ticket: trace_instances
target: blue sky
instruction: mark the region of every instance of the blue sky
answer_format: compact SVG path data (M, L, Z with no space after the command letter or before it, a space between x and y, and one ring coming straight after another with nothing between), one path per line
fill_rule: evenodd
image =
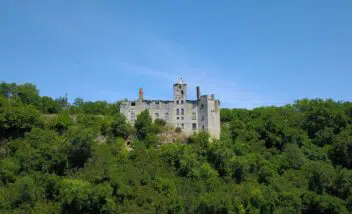
M214 93L221 101L223 107L250 108L266 105L280 105L290 103L299 98L332 98L336 100L352 100L352 0L306 0L284 1L280 0L230 1L185 0L175 1L156 0L146 1L110 1L74 0L46 1L0 0L0 81L23 83L30 82L37 85L42 95L58 97L67 93L70 100L79 97L89 100L101 100L114 101L126 98L133 99L137 97L139 87L143 87L147 99L172 99L172 85L180 76L188 83L189 99L195 99L195 85L200 85L202 93Z

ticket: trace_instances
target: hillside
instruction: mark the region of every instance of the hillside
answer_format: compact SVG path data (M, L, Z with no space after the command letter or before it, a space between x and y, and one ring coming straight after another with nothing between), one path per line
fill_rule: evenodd
M221 109L221 140L210 139L206 133L200 133L187 138L176 130L166 126L163 120L153 121L147 111L141 113L133 127L119 112L119 103L108 103L103 101L87 102L78 98L71 105L65 96L57 99L39 95L39 90L33 84L18 84L0 83L0 213L352 213L352 103L318 99L310 100L306 99L281 107L262 107L251 110L243 109Z

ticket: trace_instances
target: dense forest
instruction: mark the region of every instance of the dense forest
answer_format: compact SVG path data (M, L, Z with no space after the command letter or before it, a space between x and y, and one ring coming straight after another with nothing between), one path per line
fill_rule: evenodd
M79 98L70 104L65 96L56 99L40 95L36 85L7 83L3 82L0 86L0 213L183 213L352 213L352 103L318 99L311 100L305 99L280 107L262 107L251 110L243 109L221 109L221 140L210 139L206 133L195 134L191 137L168 144L160 144L160 135L166 127L163 120L153 121L147 111L142 112L133 126L119 113L119 102L109 103L103 101L89 102Z

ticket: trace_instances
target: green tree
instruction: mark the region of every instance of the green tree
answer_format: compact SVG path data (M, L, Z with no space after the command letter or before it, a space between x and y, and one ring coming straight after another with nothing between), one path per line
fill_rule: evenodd
M12 96L16 96L17 94L17 85L15 83L11 83L1 82L0 85L0 94L6 98L11 98Z
M351 125L334 138L333 144L328 153L330 158L333 162L336 165L340 165L349 169L352 169L352 127Z
M17 95L21 101L25 104L29 104L38 107L40 106L40 98L39 91L35 85L28 83L24 83L26 84L18 85L17 88Z
M89 129L72 129L69 134L69 138L68 138L70 145L69 144L68 156L68 160L71 167L76 168L80 168L84 167L84 165L92 155L93 146L97 135L93 130Z
M7 183L12 183L16 180L16 176L19 174L20 166L17 159L13 158L8 158L0 160L0 179L1 183L0 186L5 185L9 184Z
M336 177L336 172L332 165L323 162L313 161L309 161L311 162L307 162L303 167L304 172L305 171L306 176L308 180L308 187L310 191L313 191L319 194L328 193L331 188L333 184L333 182Z
M143 110L137 117L137 119L134 125L134 126L136 129L136 134L138 138L142 140L146 138L147 135L150 131L152 127L152 119L150 115L148 110Z
M303 194L302 199L303 197L303 206L302 213L332 213L336 214L341 213L349 213L345 206L343 201L341 199L328 195L319 195L315 193L311 192L306 192L308 193Z
M92 211L90 205L90 198L92 194L93 188L93 186L88 182L83 180L75 179L65 179L61 181L60 193L60 197L62 205L62 209L64 213L92 213Z
M30 131L34 127L38 127L42 126L42 119L40 114L33 106L27 105L21 105L16 102L12 104L5 103L7 104L3 103L0 111L0 138L11 138L23 137L24 133Z
M111 128L111 132L112 132L114 136L119 137L123 137L121 138L127 139L128 136L134 132L133 127L129 124L126 122L126 118L120 112L119 114L115 114L112 119Z
M53 117L50 121L49 126L50 128L55 130L56 131L60 134L62 134L68 130L70 126L72 126L74 123L73 119L69 113L70 112L64 111L57 115L57 117Z
M45 114L56 114L60 112L61 110L60 106L55 100L50 97L46 96L42 97L41 98L40 103L40 107L41 111Z
M36 201L38 200L42 200L44 198L42 197L44 189L40 187L36 186L36 185L33 178L29 176L25 176L17 179L15 183L10 184L7 188L0 192L0 198L2 202L2 204L0 201L0 208L5 209L3 208L11 209L13 210L17 208L21 208L25 209L28 208L33 207Z

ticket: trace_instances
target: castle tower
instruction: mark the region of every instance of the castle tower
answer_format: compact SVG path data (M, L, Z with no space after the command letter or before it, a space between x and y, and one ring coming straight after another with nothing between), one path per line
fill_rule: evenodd
M198 101L198 130L208 132L210 136L215 138L218 139L220 138L220 104L219 100L216 100L214 95L202 95Z
M174 100L177 104L177 102L182 103L187 99L187 86L184 82L182 78L180 78L177 83L176 82L173 86L173 90Z
M189 120L189 115L187 114L187 110L188 110L186 102L187 94L187 86L184 82L182 78L180 78L173 86L173 103L174 109L172 113L175 126L176 127L181 128L181 130L185 132L190 129L191 123L187 120Z

